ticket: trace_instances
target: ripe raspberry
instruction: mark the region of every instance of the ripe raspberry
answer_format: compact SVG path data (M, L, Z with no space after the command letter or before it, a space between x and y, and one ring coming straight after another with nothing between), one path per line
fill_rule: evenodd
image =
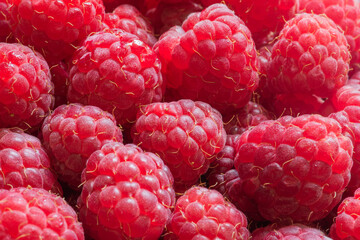
M112 13L106 13L105 16L104 23L110 28L118 28L138 36L140 40L152 47L157 40L154 35L152 27L142 14L133 6L128 4L123 4L116 7Z
M160 70L161 64L155 53L148 45L141 41L134 35L118 29L107 29L89 36L75 54L73 60L73 65L70 70L70 82L68 94L68 100L71 102L77 102L87 105L92 105L97 106L113 114L116 119L118 124L125 124L134 121L139 106L162 100L162 94L164 89L162 77Z
M69 82L69 68L67 63L63 61L61 61L54 63L50 63L50 69L52 82L54 83L54 90L55 104L54 108L59 106L67 103L67 94Z
M332 240L325 235L325 233L316 228L309 227L301 224L296 224L279 228L276 227L276 224L261 228L257 228L252 234L252 240L263 240L267 239L276 240L291 240L289 239L304 240Z
M117 141L122 142L122 134L120 128L116 126L115 120L113 116L97 107L88 105L83 107L81 104L72 104L68 105L62 105L56 108L53 113L48 116L44 121L42 128L42 133L44 146L53 157L52 165L61 180L65 182L71 187L76 189L80 185L81 174L85 166L87 160L94 151L98 150L105 144L111 141Z
M346 83L349 67L350 55L344 34L340 31L332 20L324 16L313 14L302 13L287 22L280 34L272 49L272 54L269 67L267 84L269 88L278 93L301 93L310 95L314 94L320 97L330 97L335 91Z
M243 182L240 191L256 203L259 213L266 219L270 221L297 222L310 222L324 218L336 205L341 199L343 193L350 180L350 171L353 164L352 159L353 146L350 139L342 135L340 125L336 120L318 115L304 115L297 117L286 116L274 121L266 121L242 134L238 144L237 153L234 164Z
M0 42L14 42L12 31L10 25L10 10L12 3L12 1L6 0L0 0Z
M259 78L257 73L258 61L254 43L251 37L251 33L239 17L237 16L223 4L215 4L199 12L190 14L181 27L177 26L173 27L162 35L159 40L154 46L155 50L159 55L163 65L162 71L166 82L168 100L190 99L202 101L208 103L221 112L225 113L230 110L238 109L242 107L250 100L252 92L257 88Z
M23 45L15 43L0 43L0 74L1 78L0 85L0 127L18 127L24 130L31 131L35 131L40 125L52 107L54 102L53 91L53 86L48 65L42 56L38 53Z
M198 181L197 180L208 170L210 162L214 160L214 155L223 149L226 139L226 133L223 127L221 115L209 105L200 101L194 102L191 100L179 100L181 101L166 103L155 103L145 106L138 112L137 119L132 130L133 142L140 145L145 150L153 152L159 155L171 170L175 180L176 187L185 185L190 186Z
M160 158L154 154L149 152L144 152L139 148L134 145L124 145L115 142L104 145L100 150L93 153L87 162L86 168L83 173L83 178L84 183L81 195L78 202L80 207L80 211L79 215L84 225L85 231L96 240L111 239L158 239L160 236L171 214L171 209L174 205L175 201L175 194L173 188L173 179L170 171Z
M0 189L9 189L19 187L25 187L42 188L46 190L51 191L54 193L62 194L62 189L60 185L57 181L56 176L50 168L50 160L39 139L31 135L25 133L21 130L17 129L8 129L2 128L0 131L0 157L1 161L0 166Z
M10 20L15 37L20 40L23 44L34 46L35 49L43 54L46 59L61 60L70 57L83 40L91 33L100 30L101 22L104 17L104 7L101 0L79 0L75 1L69 0L61 0L53 1L41 0L37 1L19 0L13 0L13 6L11 9L11 18Z
M48 240L53 239L76 240L84 240L84 233L81 224L78 220L75 211L68 205L64 199L43 189L35 188L30 189L26 188L15 188L10 190L1 189L0 192L0 239L10 240L13 239L44 239Z
M225 200L221 194L215 190L211 190L201 187L192 187L182 196L177 200L173 214L167 227L167 231L164 235L164 240L169 240L176 239L180 240L193 239L222 239L245 240L250 239L250 234L247 228L247 220L245 215L231 204Z
M345 198L341 203L338 208L338 214L332 227L330 233L330 237L336 240L356 240L360 239L360 212L359 208L360 204L360 188L357 189L352 197Z

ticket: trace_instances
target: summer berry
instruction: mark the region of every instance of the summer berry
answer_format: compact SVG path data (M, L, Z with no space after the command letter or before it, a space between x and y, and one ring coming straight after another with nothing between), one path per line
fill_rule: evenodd
M55 104L54 108L59 106L67 103L67 93L69 82L69 69L68 64L64 61L59 61L55 63L50 63L50 65L51 79L54 85L54 90Z
M242 20L223 4L214 4L200 12L190 14L181 26L175 26L163 34L154 46L155 51L158 53L162 62L162 70L164 78L166 78L166 84L168 100L190 99L201 101L208 103L218 110L223 113L243 107L250 100L252 93L257 87L259 78L257 73L258 61L254 43L251 37L251 33Z
M68 100L71 102L78 102L87 105L92 105L97 106L113 114L116 119L118 124L126 124L135 120L137 109L142 105L160 101L162 97L164 89L162 77L160 72L161 64L156 54L148 45L143 42L136 36L118 29L106 29L88 37L74 55L70 72L70 82L68 94Z
M48 240L52 239L75 240L84 240L84 232L81 224L78 220L75 212L66 202L62 197L51 193L43 189L37 188L15 188L10 190L0 189L0 239L10 240L11 239L44 239Z
M138 113L132 132L134 143L139 144L145 150L158 154L165 163L170 168L175 180L175 187L182 186L190 186L197 182L201 175L207 171L211 162L215 160L214 155L223 149L226 139L226 133L223 126L222 118L219 112L206 103L198 101L186 100L174 102L169 102L155 103L144 106Z
M331 238L327 237L324 232L316 228L309 227L305 225L299 224L295 224L283 227L277 228L275 224L262 228L257 228L252 234L252 240L286 240L290 239L303 240L311 240L309 239L318 240L331 240Z
M245 240L250 239L250 234L247 228L247 220L245 215L230 203L226 201L222 195L217 191L195 186L186 191L177 201L173 212L165 233L164 234L164 240L171 240L202 239L208 239Z
M240 191L255 202L259 212L265 219L275 222L300 222L307 223L324 218L340 201L343 193L350 180L350 171L353 164L352 158L353 148L352 141L341 133L341 126L336 120L318 115L302 115L298 117L285 116L275 121L271 120L266 121L243 133L238 142L234 164L243 182ZM242 209L246 214L246 209Z
M228 135L229 134L241 134L250 127L255 126L264 121L271 119L271 114L263 107L261 105L251 101L249 101L245 106L237 111L233 114L223 116L224 127Z
M243 20L248 28L249 28L256 43L259 47L267 43L271 39L278 34L284 25L286 21L292 18L298 10L298 0L267 0L265 5L263 1L251 0L244 0L240 1L236 0L201 0L201 2L204 6L208 6L215 3L224 2Z
M313 14L302 13L297 15L286 23L272 49L267 85L275 92L280 93L293 93L314 94L320 97L330 97L335 91L346 83L349 67L350 55L345 36L338 28L333 21L325 16Z
M2 128L0 131L0 157L1 161L0 166L0 189L9 189L19 187L25 187L42 188L46 190L51 191L54 193L62 194L62 189L55 175L50 168L50 160L39 139L31 135L25 133L19 129L10 129Z
M0 0L0 42L14 42L12 31L10 25L10 10L12 1L6 0Z
M338 208L338 214L336 217L335 222L332 227L330 232L330 236L335 240L356 240L360 239L360 212L359 208L360 204L360 188L357 189L352 197L345 198L341 203Z
M78 1L66 0L49 1L45 0L34 1L22 0L13 0L13 5L11 9L11 17L10 21L15 37L24 44L32 46L38 51L42 53L47 60L51 59L56 61L71 57L76 49L89 34L100 30L101 22L104 17L104 7L101 0L76 0Z
M53 90L53 84L51 81L51 77L48 64L41 55L28 47L17 43L0 43L0 74L1 78L0 83L0 127L18 127L24 130L31 131L35 131L41 124L43 120L52 108L54 103Z
M77 189L81 182L81 174L85 166L87 160L94 151L98 150L105 144L111 141L117 141L122 142L122 134L120 129L116 124L114 117L109 113L104 111L97 107L88 105L84 106L80 104L71 104L67 105L62 105L56 108L44 121L42 129L43 144L53 158L52 165L60 180L67 183L72 188Z
M117 7L112 13L105 13L104 23L110 28L118 28L135 35L139 37L139 39L150 46L153 46L157 40L154 35L152 28L149 22L145 18L134 6L127 4L122 4Z
M158 239L162 233L167 222L170 217L172 209L175 203L175 193L173 187L173 178L169 169L158 156L150 152L144 152L139 148L134 145L122 145L121 143L113 142L105 145L99 150L93 153L88 160L82 176L84 183L81 195L78 201L80 208L79 216L84 225L85 231L92 237L97 240L110 239Z

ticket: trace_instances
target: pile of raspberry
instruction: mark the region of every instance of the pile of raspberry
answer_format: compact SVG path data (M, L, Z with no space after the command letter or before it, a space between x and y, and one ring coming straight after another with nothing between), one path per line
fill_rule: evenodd
M356 0L110 0L0 0L0 239L33 240L120 240L124 239L171 240L306 240L360 240L360 37L360 2Z

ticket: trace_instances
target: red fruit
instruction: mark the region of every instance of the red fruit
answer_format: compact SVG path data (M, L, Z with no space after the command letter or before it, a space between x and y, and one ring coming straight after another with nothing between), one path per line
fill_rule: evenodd
M226 133L223 127L222 119L220 113L207 104L202 102L194 102L191 100L179 100L181 101L166 103L155 103L145 106L138 112L137 119L132 130L133 142L140 145L145 150L158 154L164 161L171 170L175 180L176 186L190 186L196 183L200 176L207 171L211 162L215 160L214 155L223 149L226 138Z
M150 46L153 46L157 40L154 35L152 27L145 17L133 6L128 4L123 4L115 8L113 12L105 14L105 18L103 22L110 28L118 28L125 31L135 35L139 37L139 39Z
M244 240L250 239L250 234L247 228L247 220L245 215L231 204L225 200L221 194L215 190L211 190L201 187L192 187L182 196L177 200L174 211L172 215L163 239L170 240L205 239L221 239Z
M56 176L50 168L50 160L39 139L20 130L2 128L0 131L0 157L1 161L0 172L0 189L9 189L19 187L25 187L42 188L48 191L52 191L54 193L62 194L62 189L60 185L57 181Z
M89 34L100 30L101 22L104 17L104 7L101 0L77 0L79 1L65 0L50 1L42 0L37 1L19 0L13 0L13 6L11 9L11 18L10 20L15 37L24 44L32 46L38 51L42 53L46 59L56 60L56 61L71 57L75 50L79 47L81 43Z
M22 239L26 240L35 239L44 239L84 240L84 232L81 224L77 218L76 212L68 205L64 199L43 189L35 188L15 188L10 190L0 189L0 217L1 221L0 232L0 239L10 240L13 239Z
M59 106L67 103L67 94L69 82L69 69L68 64L62 61L60 61L50 65L50 70L52 78L52 82L54 83L54 90L55 104L54 108Z
M160 158L154 154L149 152L144 152L139 148L134 145L124 145L114 142L105 145L99 150L93 153L88 160L82 177L84 183L81 195L78 202L80 207L80 211L79 216L84 225L85 231L92 237L97 240L114 239L158 239L162 233L170 215L175 202L175 194L173 188L173 179L171 173Z
M347 42L345 36L337 27L333 21L325 16L304 13L298 15L287 22L280 34L272 49L272 54L269 67L267 84L269 88L278 93L300 93L309 95L314 94L320 97L330 97L335 91L346 83L349 67L350 55Z
M12 3L12 1L6 0L0 0L0 42L12 42L14 41L9 19L10 19L10 10Z
M48 65L44 59L39 53L35 52L28 47L17 43L0 43L0 53L1 51L0 61L0 127L18 127L24 130L31 132L35 131L39 126L52 108L54 103L53 90L53 86Z
M53 168L57 172L59 179L67 183L72 188L77 189L81 182L81 174L90 155L107 143L113 141L117 141L122 142L122 134L120 129L116 124L114 117L110 114L97 107L88 105L83 107L81 104L72 104L68 105L62 105L56 108L52 114L45 119L42 128L42 133L44 145L53 158L52 163Z
M215 4L199 12L190 14L181 26L175 26L161 36L159 40L154 47L160 58L163 65L162 71L165 79L166 77L167 96L169 100L189 99L202 101L208 103L223 113L241 108L250 100L252 92L257 88L259 78L257 73L258 63L255 45L251 37L251 33L242 20L223 4Z
M97 106L113 114L116 119L118 124L127 124L135 120L136 112L140 106L161 100L163 91L163 82L160 70L161 64L155 53L148 45L141 41L134 35L118 29L107 29L89 36L75 54L72 62L73 64L70 70L70 82L68 94L68 100L71 102L77 102L87 105L92 105Z
M349 138L342 135L340 125L336 120L318 115L302 115L295 118L288 116L283 117L275 121L266 121L243 133L239 141L234 164L243 182L238 191L251 199L256 203L259 213L266 219L270 221L297 222L310 222L324 218L340 201L343 193L350 180L350 171L353 164L352 158L353 146ZM246 209L242 209L246 214Z

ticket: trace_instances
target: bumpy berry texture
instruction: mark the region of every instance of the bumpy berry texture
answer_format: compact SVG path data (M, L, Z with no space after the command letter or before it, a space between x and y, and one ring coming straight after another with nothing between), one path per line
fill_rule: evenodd
M13 42L13 36L10 24L10 16L11 16L10 12L11 2L13 1L5 0L0 0L0 41L3 42Z
M142 105L160 101L162 97L164 89L162 77L160 72L161 64L154 51L146 44L140 40L134 35L118 29L107 29L89 36L75 54L72 63L73 65L70 70L70 82L68 94L68 100L71 102L78 102L87 105L92 105L97 106L113 114L116 119L118 124L126 124L135 120L137 109Z
M157 40L154 35L152 27L146 19L134 6L127 4L122 4L115 8L112 13L105 13L105 17L103 22L110 28L118 28L135 35L141 40L150 46L153 46Z
M38 1L18 0L13 0L13 5L11 9L11 20L10 20L15 37L24 44L33 46L38 51L43 54L46 59L61 60L70 57L83 40L91 33L100 30L101 22L104 17L104 7L101 0L80 0L76 1L68 0L49 1L43 0Z
M67 63L63 61L59 61L55 63L50 63L50 65L51 79L54 85L54 91L55 103L54 108L67 103L67 94L69 82L69 67Z
M182 99L191 99L197 101L202 101L208 103L223 113L232 110L241 108L250 100L252 92L257 88L259 78L257 73L258 63L255 45L251 37L251 33L242 20L223 4L214 4L200 12L190 14L181 26L175 26L163 34L153 47L160 57L162 64L162 71L166 82L168 101L172 101Z
M299 224L295 224L279 228L276 228L276 225L272 225L262 228L256 229L252 234L252 240L263 240L267 239L276 240L286 240L290 239L303 240L311 240L309 239L318 240L332 240L324 234L325 233L318 229Z
M53 84L51 81L51 77L48 64L40 54L23 45L15 43L0 43L0 74L1 78L0 85L0 127L18 127L29 132L34 131L40 126L43 120L52 108L54 103L53 88Z
M37 188L27 189L29 188L15 188L10 190L0 189L0 238L8 240L13 239L53 239L76 240L84 240L84 232L81 224L77 218L76 212L68 205L64 199L45 190Z
M182 196L177 200L174 211L172 215L164 236L164 240L208 239L222 239L245 240L250 239L250 234L247 228L247 220L245 215L231 204L225 200L223 196L216 190L211 190L201 187L192 187Z
M297 15L286 23L273 47L268 74L268 79L267 83L270 89L277 93L293 93L314 94L320 97L329 97L339 88L346 84L349 69L350 55L347 42L344 35L331 19L321 15L303 13Z
M134 145L124 145L115 142L106 144L99 150L93 153L89 159L83 174L84 185L78 203L80 207L80 211L79 216L84 225L85 231L92 237L98 240L113 239L158 239L162 233L167 222L170 217L172 209L175 203L175 193L173 189L173 178L170 171L160 158L154 154L149 152L144 152L139 148Z
M97 150L101 149L102 146L111 141L115 141L122 142L122 134L120 129L116 124L114 117L109 113L104 111L97 107L88 105L83 107L81 104L70 104L68 105L62 105L56 108L44 121L42 128L42 135L44 145L53 158L52 165L58 175L60 180L67 183L71 187L77 189L81 182L81 174L90 155Z
M266 219L270 221L291 222L300 222L307 223L324 218L340 201L343 193L350 180L350 171L353 164L352 158L353 148L352 141L341 133L341 126L336 120L318 115L302 115L298 117L285 116L275 121L266 121L242 134L239 141L234 164L243 182L240 191L256 203L259 213Z
M176 187L185 185L190 186L198 181L200 176L207 171L211 162L215 160L214 155L223 149L226 139L226 133L223 127L222 118L218 111L214 109L208 104L199 101L195 102L191 100L181 100L176 102L169 102L155 103L145 106L138 112L137 119L132 130L132 134L134 143L139 144L145 150L153 152L159 155L169 167L175 179Z
M0 166L0 189L9 189L19 187L26 187L41 188L62 195L62 189L57 180L55 173L51 170L51 166L49 157L42 145L39 139L31 135L25 133L21 130L9 129L2 128L0 131L0 157L1 161Z

